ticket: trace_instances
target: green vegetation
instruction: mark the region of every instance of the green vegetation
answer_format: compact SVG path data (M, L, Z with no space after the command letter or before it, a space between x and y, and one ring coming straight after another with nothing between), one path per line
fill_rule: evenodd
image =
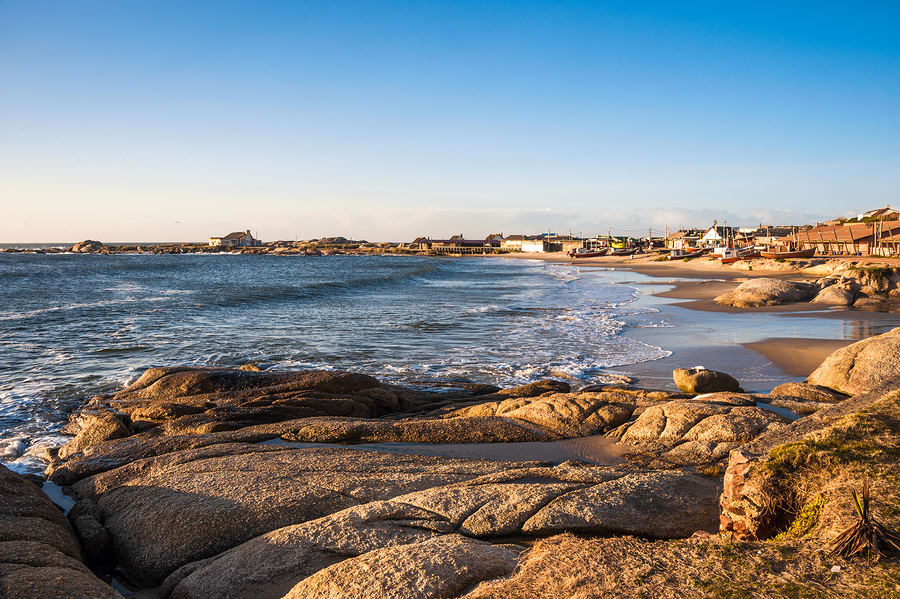
M775 262L779 263L783 263L787 262L787 260L783 258L777 258L776 257Z

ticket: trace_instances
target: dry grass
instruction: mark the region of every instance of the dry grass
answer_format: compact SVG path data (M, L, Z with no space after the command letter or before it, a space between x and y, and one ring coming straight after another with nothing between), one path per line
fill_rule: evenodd
M847 599L853 597L883 599L900 597L900 563L883 561L873 567L859 562L849 563L840 558L829 558L824 551L815 551L797 542L731 544L714 537L703 540L654 541L627 537L585 539L567 534L542 540L524 555L514 575L507 579L483 583L466 595L463 599L563 599L630 598L675 599L700 597L746 599L789 597L817 599ZM840 565L840 572L831 571L834 565Z
M831 554L838 554L850 559L859 555L865 554L869 563L877 562L881 557L883 552L895 554L900 551L900 535L880 523L872 513L870 505L870 489L868 479L863 484L862 492L852 491L857 514L857 521L835 538L831 545Z

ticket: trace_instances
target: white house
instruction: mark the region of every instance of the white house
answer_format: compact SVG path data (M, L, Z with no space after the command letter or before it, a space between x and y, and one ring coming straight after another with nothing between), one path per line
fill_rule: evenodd
M262 242L254 238L249 230L241 232L233 232L223 237L209 237L209 246L214 247L253 247L262 245Z

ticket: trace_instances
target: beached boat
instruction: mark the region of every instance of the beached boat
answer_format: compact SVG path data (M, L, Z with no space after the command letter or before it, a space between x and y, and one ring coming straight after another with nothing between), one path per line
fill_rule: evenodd
M777 259L800 258L812 258L815 254L815 248L795 251L781 252L761 251L760 254L763 258Z
M720 258L722 264L730 264L735 263L741 260L748 260L752 258L760 257L760 252L752 248L747 248L745 249L735 249L726 251Z
M634 249L617 249L611 251L608 255L615 256L623 256L632 255L638 250Z
M571 258L585 258L600 257L606 255L608 251L608 248L602 248L594 250L586 248L577 248L567 253Z

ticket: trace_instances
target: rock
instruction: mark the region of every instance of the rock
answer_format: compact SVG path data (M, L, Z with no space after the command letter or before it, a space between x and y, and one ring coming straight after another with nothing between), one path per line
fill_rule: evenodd
M346 599L379 597L386 599L440 599L457 595L478 582L511 574L524 547L516 548L479 541L454 534L434 538L411 544L379 549L325 568L294 586L283 599L308 599L341 597Z
M786 423L787 419L769 410L753 406L736 404L733 398L723 403L705 400L678 400L647 408L633 421L618 429L616 433L623 443L629 444L628 460L637 465L664 468L690 465L697 466L711 463L725 458L730 450L739 444L750 440L773 427Z
M207 560L189 564L171 575L162 588L174 599L197 599L212 596L224 599L252 596L259 599L278 598L298 582L346 558L361 555L384 548L415 544L456 533L472 538L495 539L499 537L548 535L572 528L591 534L620 534L631 530L644 537L689 536L697 529L714 531L718 524L719 481L683 472L636 472L618 468L568 463L553 467L516 465L463 482L430 488L387 500L352 507L319 519L275 530ZM360 566L366 560L347 563Z
M882 310L885 306L886 302L881 298L864 296L860 296L853 302L853 306L856 308L872 310Z
M308 418L297 422L297 430L283 433L280 438L295 442L320 442L324 443L371 442L434 443L496 443L549 441L559 439L559 435L550 430L544 431L509 418L491 417L441 419L437 418L393 421L343 418Z
M101 251L104 247L104 246L101 242L93 240L84 240L84 241L77 243L72 246L70 251L74 253L93 253Z
M900 371L900 326L886 333L863 340L837 350L828 356L824 361L807 379L809 384L827 387L849 395L853 395L871 390L879 384L897 375Z
M452 419L463 418L500 416L507 419L529 423L562 438L587 436L608 431L626 422L635 410L634 398L628 395L612 393L567 393L508 399L475 405L448 413L443 417Z
M831 389L827 387L805 383L784 383L772 389L770 396L788 396L821 403L832 403L844 400L847 396Z
M111 412L83 412L78 415L77 419L80 429L75 438L59 449L58 458L64 458L79 452L90 446L107 441L128 436L130 432L117 415Z
M40 488L4 467L0 465L0 596L21 599L42 599L48 597L65 597L95 599L122 599L120 595L92 574L82 562L79 545L65 517Z
M464 460L338 449L298 449L275 445L221 444L149 458L80 481L72 487L80 498L94 500L101 520L110 537L119 566L131 579L144 586L156 586L175 569L191 561L210 557L268 531L328 515L341 509L444 484L463 481L510 467L509 463L480 460Z
M568 393L571 389L569 384L561 381L550 379L546 379L513 388L500 390L496 394L512 398L531 397L538 396L547 393Z
M853 292L839 285L831 285L821 290L811 301L811 303L818 303L830 305L834 305L847 306L853 304L854 300L854 296Z
M678 389L686 393L706 393L726 391L742 392L739 382L728 374L699 367L688 369L674 369L673 378Z
M739 307L756 307L785 304L789 303L807 301L816 295L818 291L818 286L812 283L808 283L768 278L756 278L742 283L732 291L714 298L714 302L718 304Z

